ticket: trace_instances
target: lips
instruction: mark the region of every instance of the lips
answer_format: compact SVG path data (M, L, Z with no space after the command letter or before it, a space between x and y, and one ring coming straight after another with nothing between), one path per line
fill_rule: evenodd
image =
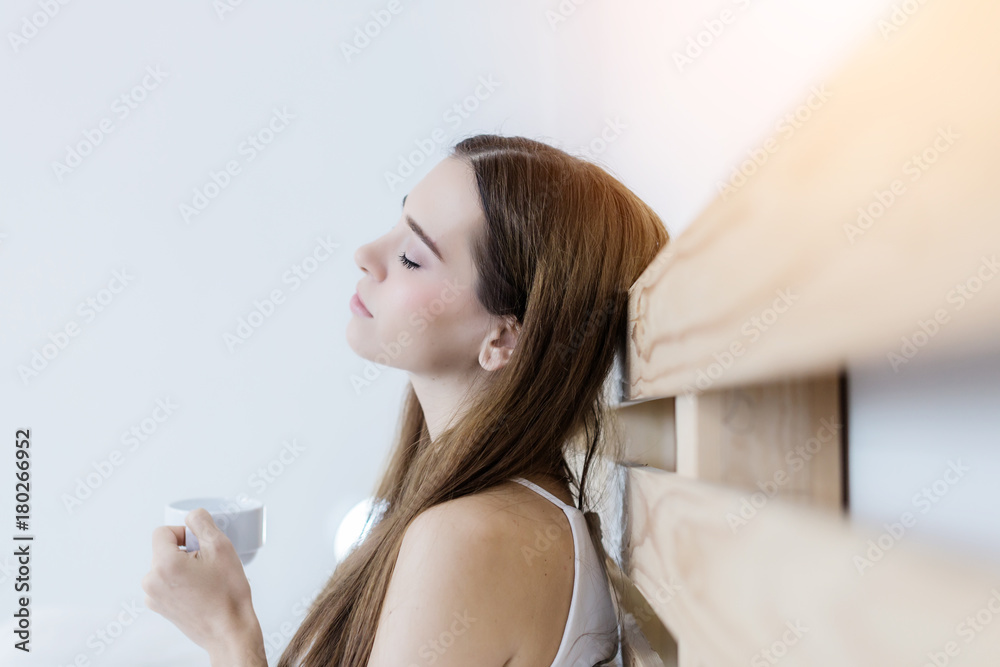
M351 310L355 311L358 315L362 315L365 317L373 317L372 313L361 299L361 294L356 291L351 297Z
M366 305L359 295L358 296L358 300L360 304L364 309L370 313Z

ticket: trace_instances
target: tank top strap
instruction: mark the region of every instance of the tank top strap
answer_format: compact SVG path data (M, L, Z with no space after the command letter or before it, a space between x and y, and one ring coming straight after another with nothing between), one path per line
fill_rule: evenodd
M522 477L517 477L512 480L532 489L558 506L564 509L577 509L571 505L569 505L554 495L540 486Z

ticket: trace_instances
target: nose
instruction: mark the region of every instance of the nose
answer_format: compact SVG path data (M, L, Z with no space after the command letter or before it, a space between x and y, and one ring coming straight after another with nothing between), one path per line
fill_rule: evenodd
M369 274L377 281L383 280L385 269L377 251L379 239L363 244L357 248L354 254L354 260L362 272Z

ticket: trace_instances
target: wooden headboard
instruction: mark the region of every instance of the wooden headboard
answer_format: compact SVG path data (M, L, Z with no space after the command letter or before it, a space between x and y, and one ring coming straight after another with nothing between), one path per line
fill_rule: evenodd
M649 610L643 628L665 664L695 667L774 665L845 666L1000 665L1000 570L996 564L974 559L944 545L935 550L904 539L907 517L878 527L851 521L846 474L847 364L906 364L916 354L972 355L996 348L1000 340L1000 279L989 285L1000 250L1000 3L974 0L916 3L863 45L824 85L830 96L823 107L739 186L726 191L661 252L630 290L630 331L620 373L625 392L615 410L626 430L629 450L625 574Z

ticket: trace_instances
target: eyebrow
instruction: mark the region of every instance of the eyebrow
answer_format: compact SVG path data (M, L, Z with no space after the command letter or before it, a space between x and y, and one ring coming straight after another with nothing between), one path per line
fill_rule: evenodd
M409 226L416 234L442 262L444 261L438 247L413 218L407 214L405 217L406 221ZM404 195L402 202L402 206L405 206L405 202L408 195Z

